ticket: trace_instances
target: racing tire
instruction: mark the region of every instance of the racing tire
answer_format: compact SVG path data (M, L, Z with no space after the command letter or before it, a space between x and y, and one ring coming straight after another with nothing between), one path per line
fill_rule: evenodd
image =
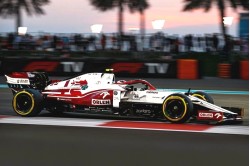
M189 98L183 94L173 94L169 96L164 100L162 107L163 114L165 118L169 121L173 123L183 123L187 121L191 117L193 110L193 104Z
M192 96L196 97L203 100L208 102L212 104L214 104L214 101L212 97L208 94L202 91L197 91L193 93L192 92Z
M43 99L42 95L38 90L30 89L26 89L16 93L13 98L12 105L15 112L19 115L25 117L30 117L38 115L41 111L42 109L42 105Z

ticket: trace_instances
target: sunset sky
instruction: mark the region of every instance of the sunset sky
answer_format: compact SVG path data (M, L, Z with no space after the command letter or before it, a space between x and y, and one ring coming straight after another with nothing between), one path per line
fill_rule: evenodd
M44 7L46 14L47 15L27 17L27 15L23 13L23 26L28 27L28 32L39 32L64 33L91 33L90 26L94 24L103 24L103 33L116 32L117 30L117 20L118 10L114 9L106 12L101 12L97 10L92 6L90 4L89 0L51 0L50 4ZM152 27L151 22L157 19L164 19L166 20L163 32L170 34L178 34L183 35L191 33L193 34L216 33L220 32L218 13L216 6L214 6L207 14L202 10L197 10L190 12L182 12L183 4L183 0L149 0L150 8L146 12L146 25L147 33L155 32ZM140 18L139 13L130 14L128 9L125 9L124 16L124 30L128 32L130 28L135 28L139 27L139 20ZM234 17L233 25L229 28L229 33L237 37L238 25L238 14L241 10L234 11L229 8L226 9L227 16ZM13 18L4 19L0 18L0 32L14 32L15 22Z

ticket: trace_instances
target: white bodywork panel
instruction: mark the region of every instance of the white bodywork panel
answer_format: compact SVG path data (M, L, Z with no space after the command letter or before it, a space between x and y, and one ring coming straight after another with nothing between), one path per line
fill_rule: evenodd
M73 90L71 89L78 90L83 94L94 91L101 90L113 90L124 91L124 88L123 88L117 84L114 84L115 77L114 74L108 73L88 73L73 78L57 82L53 83L49 85L45 88L45 92L42 93L45 94L52 94L55 92L51 92L48 90L57 90L68 89ZM64 93L66 94L70 94L70 90L69 92Z
M30 85L30 82L28 78L13 78L6 75L5 76L7 80L7 83L12 84L17 84Z
M143 91L131 91L123 92L125 97L121 98L123 102L131 102L144 103L161 104L162 104L166 97L174 93L170 92L160 92L156 90L147 90Z
M221 112L226 113L235 114L237 113L234 113L223 108L218 106L205 101L193 96L189 95L188 97L190 98L193 103L204 107L208 108L212 110Z
M64 89L75 88L73 87L77 88L80 87L80 81L87 81L85 82L89 85L87 86L91 88L94 90L101 87L103 88L107 88L107 86L113 84L114 74L104 73L87 73L89 74L84 74L76 77L58 82L49 85L44 89L47 90Z
M119 106L121 98L121 91L114 91L113 98L113 107L118 108L119 108Z
M146 90L144 91L138 91L122 92L126 94L125 95L124 97L121 97L121 102L129 102L144 103L159 104L163 104L164 100L170 95L174 93L172 92L167 92L165 91L163 92L155 90ZM234 113L221 107L215 105L205 101L193 96L189 95L187 97L191 100L193 104L195 104L205 107L214 111L222 112L224 113L237 114L235 113ZM182 94L184 94L183 92Z

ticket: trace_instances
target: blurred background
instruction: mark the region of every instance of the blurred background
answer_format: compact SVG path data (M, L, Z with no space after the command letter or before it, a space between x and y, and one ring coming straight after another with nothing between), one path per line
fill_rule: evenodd
M50 0L2 0L0 3L0 43L1 73L5 73L14 70L27 70L27 66L31 62L12 68L5 68L11 64L5 59L11 57L43 58L62 58L74 61L74 58L82 59L93 58L115 59L119 62L128 61L133 63L135 59L140 62L144 62L148 60L153 63L159 63L154 66L158 70L160 74L164 74L164 64L168 64L176 61L174 72L170 77L179 78L179 59L191 59L197 61L197 65L189 66L195 69L195 76L182 79L201 78L207 76L217 76L225 78L239 78L248 79L248 71L243 72L248 65L249 45L249 1L245 0L206 0L202 1L192 0L161 1L157 0L74 0L70 1ZM68 72L59 68L54 69L54 73ZM128 69L123 69L122 76L127 73L129 74ZM147 77L150 72L143 72L143 76ZM109 64L104 67L113 67L115 64ZM88 69L83 68L79 72L86 72ZM40 69L36 67L36 70L44 70L44 68ZM86 67L86 62L82 60ZM169 77L167 73L164 77ZM131 68L130 64L127 68ZM147 67L150 65L143 65Z

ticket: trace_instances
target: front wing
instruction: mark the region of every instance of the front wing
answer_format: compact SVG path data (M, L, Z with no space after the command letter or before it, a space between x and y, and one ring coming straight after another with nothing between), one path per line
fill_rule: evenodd
M193 96L189 96L189 97L194 105L195 109L195 115L197 120L200 121L205 121L222 122L231 121L238 122L242 122L244 114L244 110L243 108L231 107L221 107L210 103Z

